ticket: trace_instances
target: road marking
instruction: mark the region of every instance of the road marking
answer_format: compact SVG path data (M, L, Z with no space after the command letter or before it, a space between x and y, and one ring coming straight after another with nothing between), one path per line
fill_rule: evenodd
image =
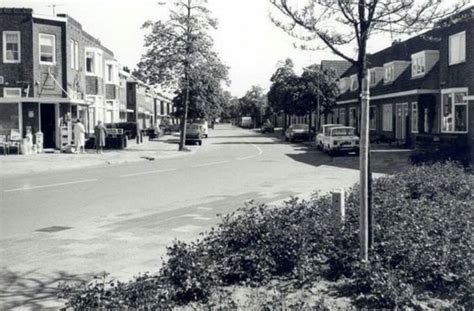
M260 156L262 153L263 155L263 150L261 148L254 144L249 142L245 139L249 144L258 150L258 153L253 155L242 157L236 158L236 160L240 160L238 161L249 159Z
M145 175L154 174L158 173L169 172L175 171L178 169L165 169L161 170L155 170L143 172L134 173L128 174L120 175L120 178L131 177Z
M403 152L410 152L414 150L409 149L389 149L385 150L381 149L379 150L371 150L371 153L386 153Z
M200 210L206 210L204 211L212 210L212 208L206 207L198 207L195 209Z
M190 167L195 168L210 166L220 164L228 163L229 161L225 160L227 161L219 161L206 163L192 166Z
M96 179L84 179L86 180L82 180L67 182L59 183L44 185L35 186L18 188L12 189L4 190L4 192L12 192L23 191L39 189L44 188L48 188L53 187L70 185L84 183L95 182L98 180Z

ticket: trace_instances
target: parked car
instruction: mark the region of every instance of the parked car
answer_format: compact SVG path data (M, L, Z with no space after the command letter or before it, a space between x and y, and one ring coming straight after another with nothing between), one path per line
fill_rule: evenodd
M108 123L104 124L106 128L116 128L123 129L124 133L125 136L129 139L134 139L136 138L138 134L137 129L137 122L118 122L114 123Z
M204 119L197 119L192 122L192 123L199 124L202 126L202 133L203 137L208 138L209 134L209 132L208 121L207 121Z
M326 124L321 126L321 131L316 134L315 141L316 146L319 150L323 150L323 139L326 133L330 128L335 127L340 127L344 125L338 124Z
M310 138L310 134L309 125L307 124L291 124L285 132L285 139L286 141L290 141L292 142L296 140L307 140Z
M262 126L261 129L261 133L272 133L274 132L274 128L273 124L269 122L265 122Z
M328 130L323 138L323 151L327 152L331 156L339 152L354 152L359 155L359 137L356 136L354 127L339 126L337 127L332 127Z
M150 127L146 129L145 128L145 132L149 139L150 140L157 138L158 138L163 135L163 132L159 126L155 125L154 125Z
M203 133L202 125L197 123L186 124L186 129L185 144L197 144L202 145L202 141Z

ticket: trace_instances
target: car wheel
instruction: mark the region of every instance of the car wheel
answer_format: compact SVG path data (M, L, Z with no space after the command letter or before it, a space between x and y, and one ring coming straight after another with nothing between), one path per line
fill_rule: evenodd
M329 149L328 152L329 156L331 156L331 157L335 155L335 150Z
M287 141L289 141L288 137L285 136L285 141L289 142Z

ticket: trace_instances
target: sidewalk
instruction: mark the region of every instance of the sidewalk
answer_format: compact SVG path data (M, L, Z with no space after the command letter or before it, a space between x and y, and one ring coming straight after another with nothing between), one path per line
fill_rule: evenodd
M123 150L106 150L101 154L95 153L95 150L86 150L86 154L70 154L57 152L28 155L0 155L0 172L1 177L24 175L45 172L85 168L85 167L114 165L118 164L134 162L155 160L178 157L188 155L196 152L191 148L191 152L182 152L178 151L178 144L174 143L179 137L171 135L167 135L155 140L149 141L147 137L144 137L143 143L137 145L135 140L129 140L127 148Z

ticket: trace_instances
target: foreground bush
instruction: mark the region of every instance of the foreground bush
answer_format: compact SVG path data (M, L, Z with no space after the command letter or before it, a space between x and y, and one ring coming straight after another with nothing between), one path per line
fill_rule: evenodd
M203 240L189 244L178 242L168 248L168 260L156 276L145 275L127 283L110 284L103 280L87 285L63 285L63 297L68 300L68 306L81 309L105 307L164 308L196 301L206 302L216 287L235 284L260 286L275 278L293 279L295 286L302 286L322 278L347 280L345 288L356 297L356 302L365 306L391 308L416 304L416 297L428 296L454 300L456 304L468 306L471 297L472 257L471 231L472 217L472 184L462 169L451 163L416 167L392 177L378 178L373 184L374 243L370 257L370 263L360 264L358 258L359 199L357 187L351 190L346 199L346 220L343 229L335 229L330 196L316 196L308 202L292 200L283 207L276 209L253 204L237 212L224 217L219 227L204 235Z

